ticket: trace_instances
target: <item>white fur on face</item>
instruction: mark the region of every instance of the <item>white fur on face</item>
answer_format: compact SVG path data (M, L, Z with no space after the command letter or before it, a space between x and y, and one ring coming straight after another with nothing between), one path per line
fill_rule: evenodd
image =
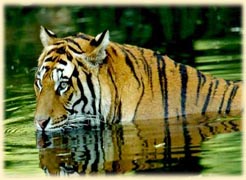
M67 63L66 65L58 63L57 64L55 67L55 68L52 73L52 78L54 81L55 85L54 87L55 91L57 90L59 86L60 86L64 87L61 89L64 89L60 92L61 94L66 91L66 88L64 83L68 82L69 78L71 77L75 67L74 64L68 61L66 61Z
M60 93L62 93L66 90L65 86L66 84L64 83L68 82L69 79L72 75L73 71L75 67L76 66L72 63L68 61L66 65L58 63L56 64L54 69L52 73L52 78L54 81L55 86L54 87L55 92L59 86L62 85L63 92ZM41 91L43 87L42 88L42 83L45 73L49 70L47 69L48 65L45 61L39 69L36 77L37 79L37 84L40 91ZM61 84L62 83L64 84Z

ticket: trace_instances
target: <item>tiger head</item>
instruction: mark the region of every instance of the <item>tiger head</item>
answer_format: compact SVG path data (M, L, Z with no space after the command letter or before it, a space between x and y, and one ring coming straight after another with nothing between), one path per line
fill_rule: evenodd
M76 36L72 37L59 38L51 31L41 26L40 37L41 41L44 47L43 51L38 60L38 68L36 73L34 86L37 102L35 115L34 119L37 130L46 130L44 131L56 130L64 126L68 123L68 119L74 115L80 114L89 115L97 115L98 113L100 91L98 79L98 70L103 61L106 57L106 49L109 43L109 34L108 30L98 34L95 38L81 33Z

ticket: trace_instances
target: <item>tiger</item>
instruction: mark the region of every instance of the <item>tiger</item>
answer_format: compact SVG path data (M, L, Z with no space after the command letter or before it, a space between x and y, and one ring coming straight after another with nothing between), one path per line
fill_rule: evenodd
M175 62L167 55L149 49L127 44L121 44L110 41L109 30L105 30L94 37L80 32L73 36L68 36L60 39L53 31L41 26L40 33L40 39L44 49L38 59L38 66L35 75L34 87L36 96L36 108L34 118L34 123L37 130L46 131L57 131L82 120L87 120L88 125L93 125L93 119L97 119L96 124L100 123L111 124L126 123L147 120L164 119L166 122L170 118L174 117L179 120L187 121L191 116L194 121L200 120L203 121L222 117L233 116L240 116L242 112L242 81L231 81L215 77L209 74L206 74L190 66Z

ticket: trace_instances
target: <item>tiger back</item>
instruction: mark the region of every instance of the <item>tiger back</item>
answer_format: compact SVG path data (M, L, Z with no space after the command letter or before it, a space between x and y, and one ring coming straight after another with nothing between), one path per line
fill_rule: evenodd
M231 116L240 116L242 109L241 99L242 87L242 83L229 81L219 78L215 78L210 75L206 75L192 67L177 63L169 58L151 50L130 45L123 45L109 41L109 31L105 31L99 34L95 37L80 33L75 36L71 36L63 38L59 38L51 31L41 27L41 31L40 36L44 49L38 60L38 68L34 84L37 99L37 103L35 115L35 120L36 128L40 130L56 130L72 124L70 123L76 123L76 119L88 119L100 118L103 123L120 123L147 120L163 119L173 118L187 120L192 114L193 120L204 120L218 117Z

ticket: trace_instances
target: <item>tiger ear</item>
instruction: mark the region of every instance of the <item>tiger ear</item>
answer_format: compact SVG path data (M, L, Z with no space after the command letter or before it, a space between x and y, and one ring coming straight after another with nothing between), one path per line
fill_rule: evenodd
M109 32L110 31L106 30L105 31L99 34L93 39L90 41L90 45L94 48L92 48L93 50L86 56L88 56L88 60L92 63L100 64L105 58L106 56L106 51L105 51L110 41L109 40Z
M90 45L97 47L102 46L104 46L106 48L105 46L107 46L109 42L109 32L110 31L106 30L105 31L97 35L95 38L91 40Z
M40 39L44 47L46 47L52 44L53 44L55 38L57 37L55 33L47 29L42 26L40 28Z

